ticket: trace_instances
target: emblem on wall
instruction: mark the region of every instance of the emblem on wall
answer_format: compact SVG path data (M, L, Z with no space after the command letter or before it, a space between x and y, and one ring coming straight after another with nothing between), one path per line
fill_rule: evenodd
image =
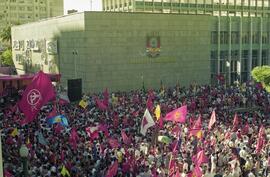
M47 53L51 55L55 55L59 52L56 51L58 50L57 47L57 40L53 40L55 41L46 41L46 45Z
M160 52L160 37L158 36L148 36L147 38L146 47L146 51L149 57L155 57L159 56Z

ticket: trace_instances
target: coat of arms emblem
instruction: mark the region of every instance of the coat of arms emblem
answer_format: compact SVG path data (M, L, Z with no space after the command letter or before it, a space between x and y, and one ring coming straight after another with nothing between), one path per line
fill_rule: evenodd
M149 57L155 57L159 56L160 52L160 37L158 36L148 36L147 39L146 47L146 51Z

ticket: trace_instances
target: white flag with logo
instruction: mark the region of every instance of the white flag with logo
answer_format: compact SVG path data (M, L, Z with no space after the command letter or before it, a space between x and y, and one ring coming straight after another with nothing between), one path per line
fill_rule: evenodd
M140 129L141 135L142 133L145 137L148 128L149 128L155 125L155 123L153 119L148 110L147 108L146 110L143 117L141 125L141 131Z

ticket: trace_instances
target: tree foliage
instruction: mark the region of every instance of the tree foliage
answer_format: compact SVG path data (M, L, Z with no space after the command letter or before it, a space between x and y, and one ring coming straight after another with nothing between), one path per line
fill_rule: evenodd
M12 58L12 53L11 49L8 49L4 51L1 56L1 60L3 65L8 66L13 66L14 64Z
M252 71L252 73L251 73L254 80L258 82L261 82L263 87L269 92L270 92L270 66L263 66L259 67L255 67Z
M11 25L7 26L4 28L3 29L0 34L0 38L4 41L11 43L11 26L9 26Z

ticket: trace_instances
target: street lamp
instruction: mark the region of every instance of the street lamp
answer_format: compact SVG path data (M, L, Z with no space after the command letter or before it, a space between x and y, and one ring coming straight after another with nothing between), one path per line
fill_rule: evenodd
M24 177L28 177L28 169L27 158L29 154L29 151L25 144L23 144L19 150L20 157L22 158L23 168L23 173Z
M231 67L230 62L228 59L226 62L227 72L226 86L227 84L229 86L231 83L230 84L231 77L230 79L231 75L230 77L231 72L230 74L231 70L230 72L230 65Z
M142 82L142 87L143 91L145 91L144 80L144 76L143 75L141 76Z
M74 67L74 75L76 79L77 77L77 66L76 57L74 56L78 55L78 51L77 50L73 50L72 55L73 53Z

